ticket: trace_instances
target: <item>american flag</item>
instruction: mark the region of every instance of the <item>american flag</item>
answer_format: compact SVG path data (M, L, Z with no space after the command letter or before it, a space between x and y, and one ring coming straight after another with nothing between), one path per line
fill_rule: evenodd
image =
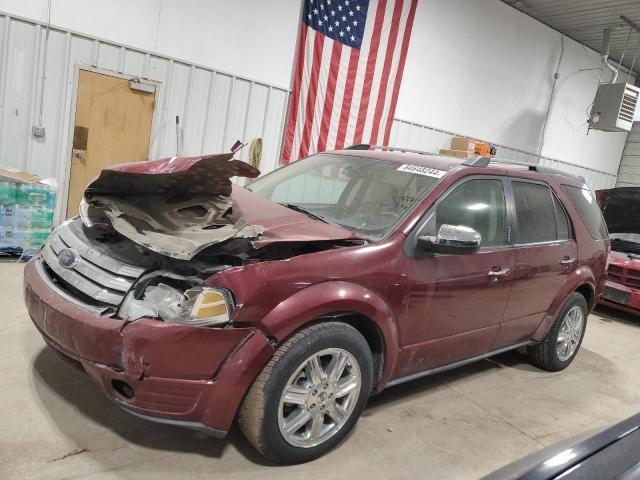
M415 13L417 0L303 0L304 3L293 83L283 144L282 161L288 163L316 152L337 149L356 143L384 144L388 143Z

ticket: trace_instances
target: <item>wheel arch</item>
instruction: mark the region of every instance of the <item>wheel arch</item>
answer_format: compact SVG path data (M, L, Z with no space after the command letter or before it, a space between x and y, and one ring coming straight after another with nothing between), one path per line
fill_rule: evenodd
M565 283L564 287L556 296L538 328L532 337L533 341L541 341L545 338L552 326L558 313L571 293L579 293L586 299L588 310L587 315L592 310L596 303L595 286L595 281L592 272L587 269L577 269L569 278Z
M279 304L260 321L263 327L280 344L301 329L317 323L329 321L339 321L349 324L361 333L367 342L374 357L375 367L374 391L379 391L391 374L396 363L398 341L395 320L389 307L383 299L374 292L360 285L348 282L336 281L317 284L300 291Z
M575 292L579 293L584 296L590 311L594 308L595 304L595 287L589 283L585 282L576 288Z

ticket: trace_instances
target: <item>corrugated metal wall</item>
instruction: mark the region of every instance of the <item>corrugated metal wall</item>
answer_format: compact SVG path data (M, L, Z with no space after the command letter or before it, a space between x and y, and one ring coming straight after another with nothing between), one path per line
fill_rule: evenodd
M640 123L634 123L632 130L627 137L627 141L624 149L616 186L624 187L627 186L640 186Z
M38 121L46 28L42 25L0 14L0 164L29 171L40 176L58 178L64 199L71 149L73 113L72 106L75 94L77 68L85 66L109 73L145 79L159 83L155 110L150 158L176 155L176 136L175 117L181 116L183 143L182 154L189 155L227 151L237 139L250 140L259 136L264 139L261 170L270 171L276 167L289 92L284 89L169 58L56 29L50 30L45 73L44 112L45 139L32 137L31 129ZM237 158L246 159L246 148ZM59 202L59 210L64 202Z
M390 144L429 152L437 153L441 149L449 148L452 137L459 134L416 123L398 119L394 119L390 139ZM588 185L594 190L613 187L616 182L616 175L559 161L551 158L542 157L539 162L535 153L528 152L503 145L497 145L498 149L497 156L503 158L525 162L536 163L563 170L584 177Z
M47 55L44 100L44 122L46 138L36 138L31 135L31 128L38 120L46 28L42 25L0 14L0 164L29 171L43 177L56 177L61 185L61 197L65 199L72 137L73 113L77 68L84 67L124 76L139 77L159 84L153 127L150 158L176 155L176 138L175 117L180 116L183 129L182 155L225 151L238 139L250 140L260 135L264 140L261 170L267 172L277 167L288 96L287 90L226 73L73 33L51 28ZM447 147L454 133L398 119L394 119L390 144L434 152ZM552 159L542 158L541 163L582 175L593 189L615 186L616 175L568 164ZM536 161L536 154L500 145L499 156L522 161ZM238 157L246 160L246 149ZM59 202L59 212L64 206L64 202Z

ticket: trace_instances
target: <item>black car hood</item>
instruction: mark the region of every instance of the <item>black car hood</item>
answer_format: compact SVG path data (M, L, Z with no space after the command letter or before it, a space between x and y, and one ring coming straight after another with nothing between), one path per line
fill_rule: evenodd
M598 190L596 193L598 203L603 213L608 229L610 233L635 233L640 234L640 187L621 187L612 189Z

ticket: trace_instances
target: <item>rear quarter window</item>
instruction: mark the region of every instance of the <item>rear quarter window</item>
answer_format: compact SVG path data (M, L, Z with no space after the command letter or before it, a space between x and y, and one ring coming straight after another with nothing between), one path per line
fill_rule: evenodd
M601 211L597 203L595 196L587 186L577 187L566 185L561 185L561 189L567 196L574 207L577 211L580 217L590 234L593 238L599 240L608 238L608 231Z

